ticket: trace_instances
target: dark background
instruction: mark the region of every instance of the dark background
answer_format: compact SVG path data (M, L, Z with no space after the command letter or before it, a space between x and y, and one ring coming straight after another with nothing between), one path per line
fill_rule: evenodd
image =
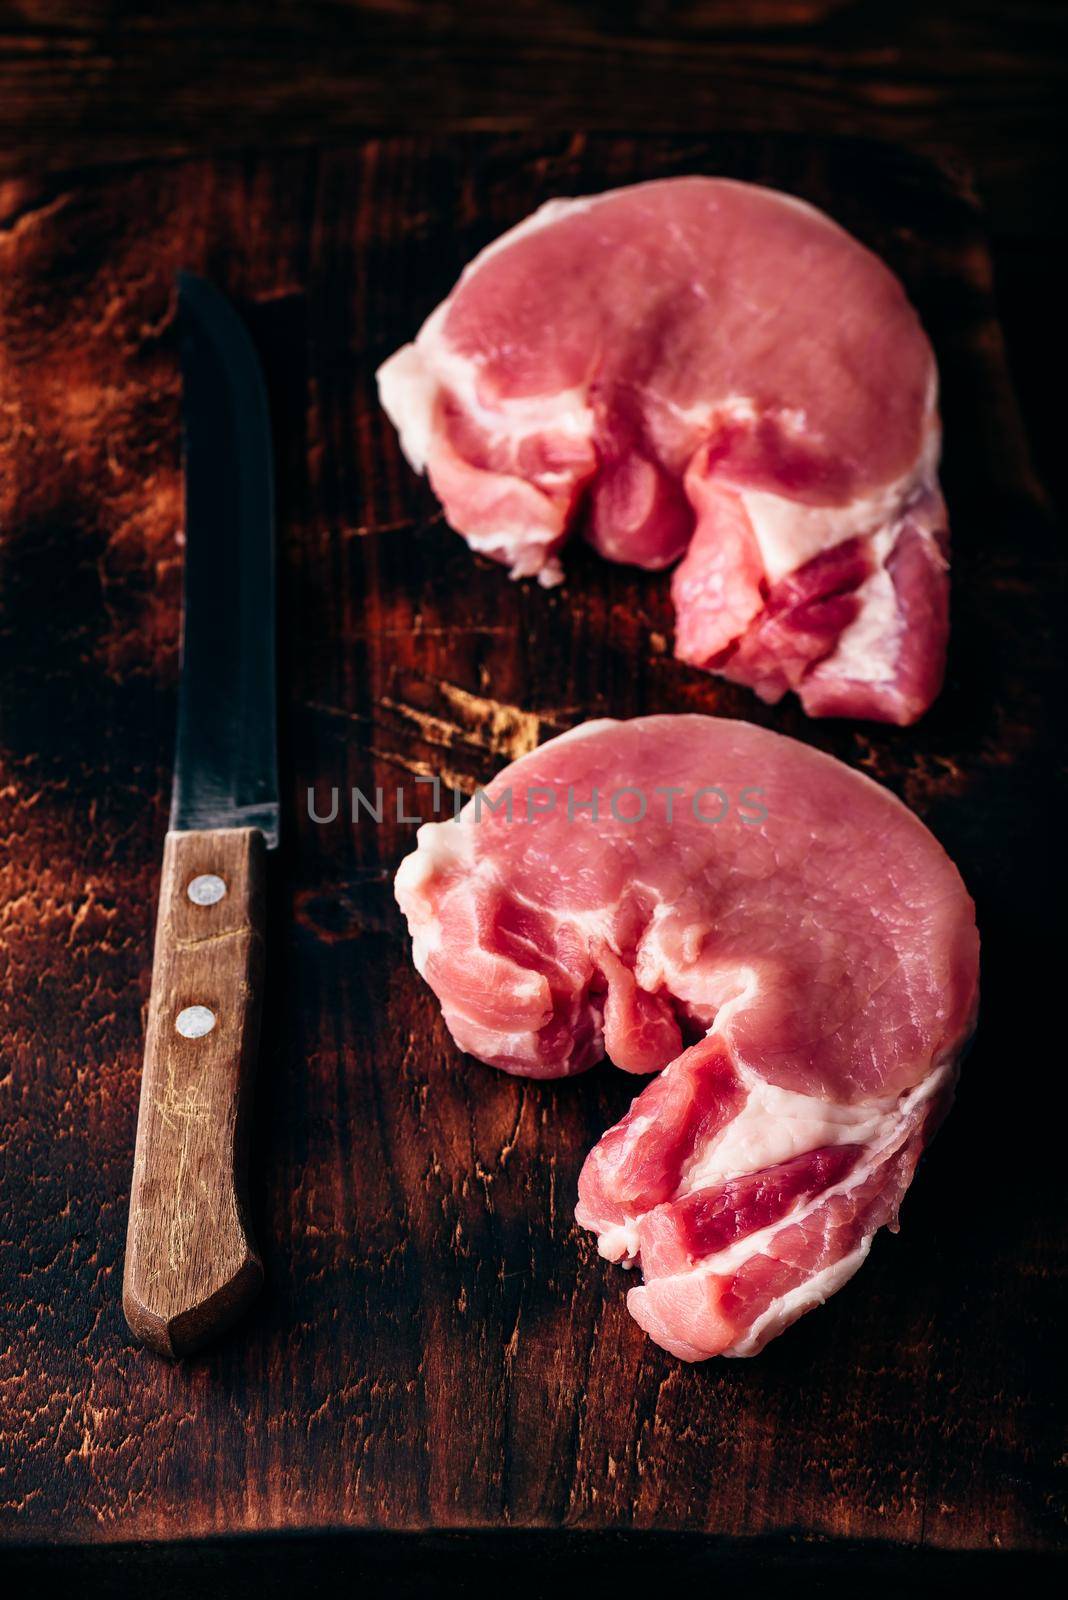
M89 1592L328 1593L357 1576L371 1595L465 1594L535 1578L536 1593L740 1583L756 1593L972 1593L991 1580L1040 1593L1064 1533L1055 1391L1062 1373L1060 1129L1053 1115L1061 977L1055 591L1068 472L1064 443L1068 7L1058 4L472 4L80 5L0 2L0 341L13 353L19 393L0 396L0 468L19 480L0 525L0 1161L0 1578L64 1577ZM882 1242L855 1286L760 1359L683 1370L628 1323L618 1281L569 1224L581 1154L630 1097L617 1073L535 1091L460 1059L406 958L387 883L411 830L368 840L297 826L303 777L369 788L448 761L467 787L500 766L525 715L546 735L586 714L716 708L794 733L883 778L935 828L976 894L985 947L983 1024L956 1110L907 1202L901 1240ZM574 552L574 584L552 596L515 584L445 533L431 495L405 468L373 398L373 365L410 333L478 247L544 197L696 166L780 184L830 208L899 270L935 339L944 385L955 588L950 678L935 710L914 731L815 723L681 668L650 642L671 630L662 588ZM132 1346L117 1306L145 995L172 744L180 506L171 286L179 262L216 275L247 313L267 368L279 445L286 844L274 875L274 961L262 1071L255 1198L270 1287L249 1323L197 1363L166 1369Z
M1063 197L1068 184L1068 6L1054 0L685 0L602 0L602 4L560 0L291 0L283 4L189 0L172 5L0 0L0 177L39 176L99 162L134 162L197 153L351 141L374 133L453 130L547 132L579 128L632 132L776 131L869 136L939 158L967 175L985 209L1012 366L1041 472L1063 505L1068 473L1056 394L1068 355L1065 277L1068 270L1068 225Z

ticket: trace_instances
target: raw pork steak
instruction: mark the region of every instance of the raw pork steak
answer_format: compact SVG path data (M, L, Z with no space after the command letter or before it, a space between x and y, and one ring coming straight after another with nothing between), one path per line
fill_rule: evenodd
M626 722L597 721L564 734L507 768L453 820L425 825L397 875L396 893L412 931L416 964L439 998L458 1045L508 1072L543 1077L580 1073L606 1054L625 1071L661 1074L593 1150L581 1175L578 1217L610 1259L642 1265L645 1282L628 1296L633 1315L660 1344L686 1359L749 1353L844 1282L860 1264L878 1227L891 1225L923 1147L950 1101L959 1056L975 1022L979 950L973 906L955 868L927 829L891 793L826 755L745 723L697 716L658 716Z
M881 262L827 217L792 197L741 183L693 177L649 183L587 199L551 202L480 254L421 332L379 370L380 396L414 468L427 471L449 521L475 549L550 584L561 576L559 553L582 505L592 544L609 559L657 569L673 564L679 658L750 686L768 702L796 689L807 712L910 723L928 707L941 686L947 630L947 530L936 472L940 447L936 369L929 343L898 281Z

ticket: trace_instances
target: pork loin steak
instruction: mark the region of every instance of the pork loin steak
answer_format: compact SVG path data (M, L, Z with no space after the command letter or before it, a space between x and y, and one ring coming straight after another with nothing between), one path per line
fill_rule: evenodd
M591 198L551 202L480 254L423 329L379 370L380 396L415 470L426 470L450 522L475 549L550 584L561 576L559 553L582 505L589 538L607 558L655 569L675 563L676 655L750 687L770 703L794 689L811 715L848 715L907 724L926 710L941 686L948 623L946 515L937 480L940 445L936 369L929 343L897 279L877 258L823 214L790 196L742 183L694 177L648 183Z
M951 1099L959 1056L975 1024L979 949L973 905L952 862L920 821L889 792L826 754L742 722L687 715L591 722L553 740L506 768L452 820L424 825L397 875L396 894L412 932L416 965L434 990L458 1045L506 1071L540 1078L578 1073L606 1055L625 1071L660 1074L592 1151L580 1176L578 1220L596 1233L602 1255L642 1267L645 1285L630 1290L629 1309L655 1340L684 1359L749 1354L843 1283L859 1267L879 1226L892 1226L921 1151Z

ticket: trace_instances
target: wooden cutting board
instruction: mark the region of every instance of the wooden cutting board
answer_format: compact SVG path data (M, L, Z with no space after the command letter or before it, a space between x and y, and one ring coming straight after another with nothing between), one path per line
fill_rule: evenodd
M10 1547L58 1541L52 1560L102 1574L125 1543L129 1571L190 1575L232 1559L259 1593L309 1559L387 1573L396 1593L462 1592L470 1574L542 1571L548 1593L586 1573L808 1573L855 1583L963 1580L996 1554L998 1573L1036 1576L1063 1538L1054 1468L1062 1331L1054 1310L1060 1149L1046 1107L1058 1065L1041 1032L1062 981L1054 947L1056 610L1060 547L1031 474L1005 367L979 219L964 180L877 146L777 138L575 138L420 141L82 175L48 191L0 190L0 548L3 584L0 947L0 1283L6 1327L0 1359L0 1534ZM513 1081L458 1054L411 963L389 882L415 835L409 816L431 814L430 775L466 791L541 738L593 715L696 710L746 718L805 739L886 782L933 827L975 893L984 941L984 1013L955 1109L906 1200L900 1237L881 1236L857 1280L755 1360L686 1367L646 1341L624 1311L625 1274L601 1261L571 1218L582 1157L636 1087L608 1066L561 1085ZM549 593L471 555L404 462L375 397L374 368L415 330L476 250L544 199L691 170L770 182L822 205L900 271L931 332L943 371L947 489L955 535L954 626L946 691L918 729L813 722L673 662L668 583L571 551L566 585ZM255 1147L255 1202L268 1286L255 1315L212 1353L173 1367L134 1346L119 1309L123 1245L174 709L182 528L173 273L180 264L210 275L246 309L268 373L278 444L285 837L271 889L270 979ZM385 793L384 825L346 818L351 787ZM285 1531L321 1541L233 1547L203 1540ZM323 811L338 788L339 819L312 822L306 796Z

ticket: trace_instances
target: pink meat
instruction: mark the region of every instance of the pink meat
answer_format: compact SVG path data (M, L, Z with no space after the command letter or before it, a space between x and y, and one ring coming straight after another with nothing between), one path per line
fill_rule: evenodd
M412 343L396 353L379 371L380 395L415 469L426 470L452 524L474 548L508 565L514 575L558 581L561 549L581 510L588 538L607 558L655 569L679 562L673 581L679 658L750 686L768 702L793 689L812 715L852 715L909 724L928 707L941 685L948 623L946 516L936 477L940 444L936 369L930 346L899 282L881 262L827 217L792 197L745 184L695 177L649 183L587 199L551 202L476 258Z
M689 1360L717 1353L747 1354L837 1287L861 1263L876 1229L893 1224L918 1156L951 1097L957 1061L974 1024L979 969L974 909L954 866L921 822L887 791L826 755L748 724L694 715L589 723L546 744L506 769L454 819L425 825L397 876L397 898L409 922L417 965L438 996L447 1024L460 1047L509 1072L538 1077L578 1074L605 1055L629 1072L659 1074L592 1151L581 1176L578 1216L610 1259L641 1263L646 1282L629 1295L630 1310L658 1342Z

